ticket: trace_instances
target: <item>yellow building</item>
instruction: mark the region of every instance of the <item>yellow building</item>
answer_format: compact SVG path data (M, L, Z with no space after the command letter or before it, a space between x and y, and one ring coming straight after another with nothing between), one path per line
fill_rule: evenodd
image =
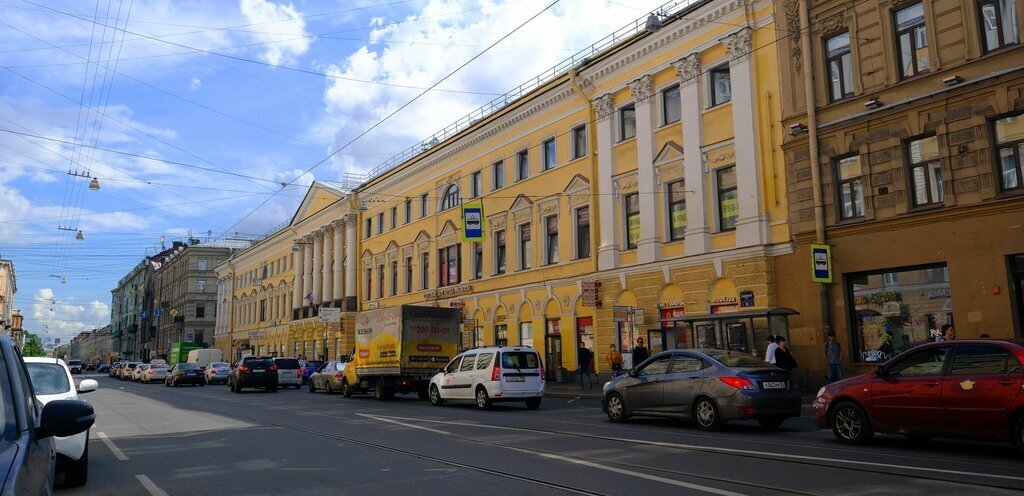
M605 356L610 345L622 348L628 366L635 337L645 337L654 349L700 345L755 351L769 332L785 333L785 310L777 310L773 257L791 253L781 142L777 53L773 45L778 35L772 1L763 1L703 2L638 23L633 31L616 33L617 43L604 42L563 65L561 72L507 105L504 99L474 115L453 135L435 136L408 158L379 166L355 193L368 210L361 212L359 235L361 310L412 303L462 307L465 323L464 346L525 343L542 351L552 380L563 370L575 371L579 344L595 351L597 371L608 372ZM485 238L481 243L462 241L462 206L472 202L483 206ZM584 289L598 282L597 307L585 306Z
M356 282L354 269L356 245L356 219L347 186L335 183L316 180L311 186L290 223L247 249L238 252L216 268L218 279L217 317L215 345L233 360L245 354L334 358L349 353L352 346L351 333L344 332L354 319ZM339 308L342 316L340 322L321 322L317 311L323 308Z

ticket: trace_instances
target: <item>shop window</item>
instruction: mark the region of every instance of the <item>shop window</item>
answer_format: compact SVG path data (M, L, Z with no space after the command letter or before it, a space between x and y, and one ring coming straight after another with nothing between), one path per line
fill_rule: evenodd
M635 137L636 133L636 114L634 105L629 105L619 109L619 140L622 141Z
M731 101L731 77L729 68L726 64L709 70L709 82L710 86L709 91L709 107L713 107Z
M558 262L558 220L557 216L550 216L545 219L545 264L554 264Z
M439 249L439 269L438 273L439 287L454 285L460 283L461 252L460 245L455 245Z
M624 201L624 212L626 231L626 249L636 249L640 234L640 218L639 193L625 194Z
M839 211L842 219L856 218L864 216L863 177L859 155L855 155L834 160L837 182L838 194L840 206Z
M847 307L853 309L853 314L849 316L854 330L854 351L852 359L862 362L883 362L918 344L931 341L939 336L942 324L953 324L952 301L948 277L936 278L933 274L945 272L945 263L931 266L901 269L890 269L844 275L849 300Z
M685 187L684 181L676 181L668 184L668 209L670 218L669 227L670 240L674 241L683 239L685 233L687 222L686 212Z
M587 152L587 143L586 126L585 125L574 128L571 133L573 146L572 155L573 159L582 158Z
M496 324L494 327L495 338L494 341L495 346L501 347L508 346L508 337L507 324Z
M576 232L576 259L590 258L590 230L589 207L579 207L575 212Z
M998 175L1000 179L1000 187L1002 191L1019 191L1024 189L1024 152L1024 114L1005 117L994 121L994 136L996 143L996 152L998 156Z
M495 231L494 237L495 241L495 251L494 272L496 275L505 273L506 269L506 243L505 230Z
M662 114L662 124L666 125L680 121L681 117L681 98L679 85L674 85L661 92Z
M524 346L528 346L532 347L534 342L532 328L532 322L521 322L519 325L519 331L520 345Z
M898 58L901 77L906 78L929 71L930 62L927 44L927 34L923 3L918 3L896 11L894 15L895 21Z
M826 64L830 101L836 101L853 96L853 73L850 35L848 31L830 37L825 42Z
M942 203L944 197L942 171L939 140L937 136L930 136L907 142L906 147L908 166L910 170L911 189L913 193L913 206L922 206Z
M738 197L736 175L736 170L735 166L721 168L716 170L716 179L718 214L718 223L719 231L729 231L735 229L738 215Z
M554 138L547 140L543 143L543 166L544 170L549 170L555 167L557 163L556 148L556 142Z
M1006 46L1015 44L1019 42L1019 37L1017 21L1017 9L1016 0L983 0L978 2L979 14L981 25L981 32L986 51L992 51Z

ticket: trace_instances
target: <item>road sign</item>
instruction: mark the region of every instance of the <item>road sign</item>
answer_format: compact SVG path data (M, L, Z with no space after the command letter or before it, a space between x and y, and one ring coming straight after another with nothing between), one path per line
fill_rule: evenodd
M172 309L170 312L170 315L173 317L177 316L178 312L176 309Z
M156 309L154 312L155 316L158 317L162 316L162 309Z
M463 241L468 242L484 242L483 212L483 207L481 202L470 202L462 204L463 232Z
M194 340L194 334L190 333L187 333L186 336L186 341L191 342Z
M830 251L830 245L812 244L811 249L812 273L812 282L819 283L832 283L832 269Z
M148 317L148 312L144 310L140 312L140 317L144 319Z
M339 323L341 319L341 308L319 308L319 318L322 323Z

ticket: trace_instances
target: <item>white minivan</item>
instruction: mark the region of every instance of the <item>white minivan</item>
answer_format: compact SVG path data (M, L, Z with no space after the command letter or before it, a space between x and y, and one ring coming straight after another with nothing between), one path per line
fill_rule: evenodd
M479 408L486 409L494 402L523 401L530 410L538 408L545 393L545 381L544 368L539 355L533 347L517 346L513 347L491 347L468 350L457 356L431 379L428 392L432 404L438 406L449 400L474 400Z

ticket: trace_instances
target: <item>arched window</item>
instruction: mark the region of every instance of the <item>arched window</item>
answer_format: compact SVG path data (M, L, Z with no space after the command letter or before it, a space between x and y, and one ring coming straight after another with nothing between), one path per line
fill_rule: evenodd
M460 190L458 184L452 184L446 189L441 201L440 210L446 210L460 205L461 203Z

